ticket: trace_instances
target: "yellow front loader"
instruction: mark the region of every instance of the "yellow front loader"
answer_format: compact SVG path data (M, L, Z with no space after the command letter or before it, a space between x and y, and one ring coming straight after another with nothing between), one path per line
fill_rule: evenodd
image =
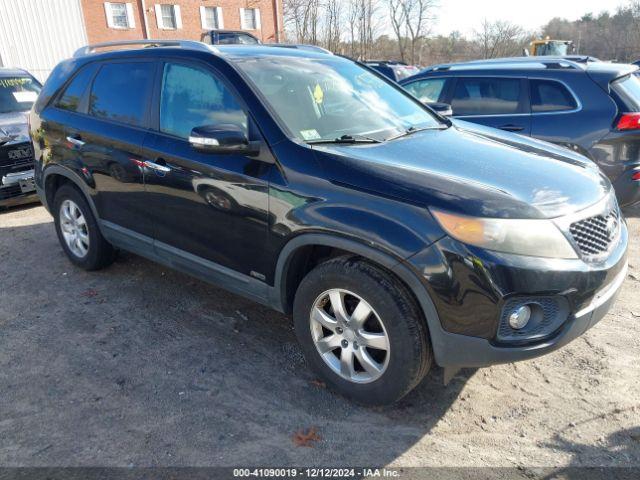
M567 40L557 40L546 37L545 39L535 40L530 43L529 54L533 56L566 56L572 54L574 51L573 41Z

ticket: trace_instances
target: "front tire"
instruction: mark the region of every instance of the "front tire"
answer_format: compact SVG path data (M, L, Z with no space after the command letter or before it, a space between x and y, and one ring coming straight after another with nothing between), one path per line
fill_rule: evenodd
M103 237L99 229L95 218L83 194L74 187L68 184L60 187L55 194L52 213L54 218L56 232L61 245L67 256L74 264L88 271L101 269L111 264L115 259L116 252L112 245Z
M303 279L296 293L293 313L296 333L308 363L329 385L342 394L363 404L372 405L390 404L402 398L424 378L431 365L431 349L426 325L413 297L397 279L382 269L356 257L339 257L320 264Z

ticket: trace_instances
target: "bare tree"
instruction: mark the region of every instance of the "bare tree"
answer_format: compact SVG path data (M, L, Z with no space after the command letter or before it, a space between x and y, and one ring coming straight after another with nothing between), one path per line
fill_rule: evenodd
M396 36L401 60L413 63L419 63L424 39L431 29L431 25L435 17L434 13L437 6L437 0L388 0L390 11L390 19L392 28ZM418 49L420 54L417 53Z
M405 0L389 0L390 14L391 25L396 36L401 61L406 61L407 55L407 50L408 38L406 30L406 12L402 5Z
M349 38L351 45L350 49L351 55L356 58L363 59L370 58L372 52L373 44L379 29L378 15L379 11L379 0L349 0L348 10Z
M485 19L483 22L480 30L475 32L474 39L477 44L480 56L485 59L490 58L506 57L520 54L521 50L526 42L528 36L521 27L505 21L500 21L490 22Z
M289 31L288 38L293 38L296 42L317 44L319 39L318 37L319 25L319 0L284 0L283 11L285 22L285 26Z
M325 6L324 35L324 47L332 51L338 51L340 48L342 23L340 15L342 3L338 0L327 0Z
M474 58L491 58L518 55L531 39L549 36L553 39L573 40L580 53L595 56L605 60L632 61L640 59L640 0L629 0L612 13L586 14L574 21L556 18L548 22L537 35L529 34L517 25L504 21L485 21L470 39L456 33L446 36L429 36L438 0L284 0L284 10L286 37L291 41L321 45L333 51L345 52L358 59L399 59L411 63L424 65L435 62L461 61ZM393 33L393 38L382 35L390 26ZM257 0L244 0L251 3Z

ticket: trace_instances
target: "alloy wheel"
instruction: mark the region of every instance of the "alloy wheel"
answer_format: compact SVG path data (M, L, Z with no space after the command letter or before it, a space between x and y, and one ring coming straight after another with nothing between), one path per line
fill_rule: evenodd
M355 293L342 289L332 289L322 293L315 301L310 311L310 325L312 338L318 352L328 367L344 379L356 383L368 383L377 380L386 370L390 356L390 345L388 336L382 320L369 303Z
M87 223L85 218L82 212L76 203L69 199L65 199L60 206L60 227L63 237L68 248L76 257L81 258L85 257L88 253L90 241Z

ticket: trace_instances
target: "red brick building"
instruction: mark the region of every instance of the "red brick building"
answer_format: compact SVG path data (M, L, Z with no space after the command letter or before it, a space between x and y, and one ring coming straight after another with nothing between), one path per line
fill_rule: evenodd
M242 30L249 32L264 42L283 42L282 0L135 0L123 1L81 0L81 4L88 43L148 38L153 39L191 39L200 40L204 32L217 29Z

